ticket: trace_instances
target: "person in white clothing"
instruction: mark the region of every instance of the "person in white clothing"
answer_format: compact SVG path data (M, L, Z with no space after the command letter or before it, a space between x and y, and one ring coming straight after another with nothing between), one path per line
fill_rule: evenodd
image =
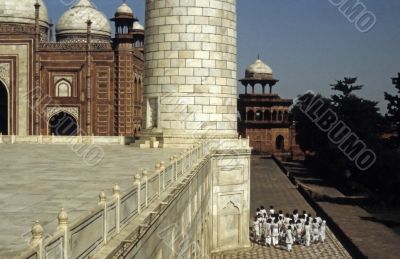
M264 233L266 220L263 216L259 216L258 218L260 230L260 239L259 241L261 242L263 238L264 236L265 238L265 231Z
M283 238L285 234L285 230L284 230L285 228L283 218L280 216L278 216L278 223L279 237L282 238Z
M294 222L298 222L297 221L299 218L298 210L296 208L293 212L293 218Z
M309 216L305 210L303 210L303 218L306 220L304 221L308 221L308 216Z
M313 217L312 219L312 214L309 214L307 218L307 220L310 224L311 225L314 221Z
M271 224L272 240L272 244L273 246L277 246L279 242L279 233L278 218L276 218L274 222Z
M262 215L261 210L260 212L260 208L257 208L256 211L256 215L257 217Z
M302 227L303 229L306 221L304 217L304 215L301 215L300 214L299 219L302 225Z
M263 207L265 206L260 206L260 209L261 215L267 214L267 210Z
M271 225L272 221L271 219L268 219L265 225L264 231L265 233L265 244L269 246L271 245L272 239Z
M300 220L297 220L297 222L295 226L296 230L296 235L295 239L296 239L295 241L299 244L301 243L301 239L303 232L303 225Z
M258 243L260 239L260 221L259 223L258 217L255 217L254 221L253 222L253 230L254 242Z
M275 212L274 206L270 206L269 213L270 214L272 215L276 213Z
M319 225L316 218L315 220L314 218L312 225L312 242L314 243L318 242L319 238Z
M320 241L323 242L325 241L326 237L326 222L327 221L323 220L320 227Z
M284 215L282 210L279 210L278 214L279 218L280 216L282 219L286 216Z
M322 220L322 219L318 214L315 219L317 220L318 224L320 224L321 226Z
M288 226L288 228L286 232L286 238L285 242L286 240L287 250L290 252L292 250L292 246L294 241L293 239L292 230L291 226Z
M286 226L290 224L289 223L291 219L289 214L285 214L284 221L284 223Z
M311 238L311 227L308 221L305 222L304 231L304 236L305 244L307 247L310 246Z

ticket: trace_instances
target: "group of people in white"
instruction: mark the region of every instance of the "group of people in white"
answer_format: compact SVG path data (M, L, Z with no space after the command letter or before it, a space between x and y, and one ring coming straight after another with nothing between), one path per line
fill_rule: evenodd
M255 217L252 228L252 238L254 243L263 244L276 247L281 244L286 245L287 250L291 252L293 244L296 244L308 246L312 243L324 242L326 238L326 221L319 216L313 217L304 210L302 214L298 214L298 210L294 210L292 214L285 214L280 210L277 214L273 206L271 206L268 211L263 206L257 208Z

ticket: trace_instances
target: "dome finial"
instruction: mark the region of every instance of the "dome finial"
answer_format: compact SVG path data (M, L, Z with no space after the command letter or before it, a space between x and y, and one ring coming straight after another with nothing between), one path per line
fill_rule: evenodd
M260 60L260 54L258 54L257 59Z

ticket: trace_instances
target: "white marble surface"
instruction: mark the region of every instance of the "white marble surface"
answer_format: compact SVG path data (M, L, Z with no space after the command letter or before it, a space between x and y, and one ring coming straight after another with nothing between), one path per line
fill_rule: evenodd
M140 169L145 168L152 172L156 161L163 161L168 162L170 156L180 152L180 150L168 149L156 149L142 150L128 146L100 146L104 151L104 159L96 167L87 166L81 156L74 153L69 145L32 145L18 144L14 145L0 145L0 258L8 258L27 247L27 242L31 236L30 229L36 219L43 225L45 233L53 234L57 223L57 215L61 208L65 208L71 221L89 211L97 205L99 192L103 189L110 198L113 185L117 182L121 187L122 192L133 185L133 177Z

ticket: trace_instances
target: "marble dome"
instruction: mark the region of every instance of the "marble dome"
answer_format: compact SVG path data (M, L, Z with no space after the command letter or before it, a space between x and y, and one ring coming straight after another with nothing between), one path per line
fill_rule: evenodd
M35 6L36 0L0 0L0 23L4 22L9 23L31 24L35 24ZM39 11L39 15L40 25L49 28L49 20L47 8L43 0L39 0L40 7Z
M142 24L141 24L137 21L135 21L133 25L133 29L136 30L144 30L144 28Z
M128 14L133 15L133 10L125 3L122 4L122 5L117 8L116 14Z
M261 60L259 59L257 59L254 63L248 66L246 70L246 77L251 77L255 75L272 75L273 73L272 69Z
M61 36L65 37L69 35L74 35L85 34L86 36L87 30L87 21L90 20L92 21L91 30L92 34L94 34L106 37L111 37L111 27L110 23L105 15L101 12L88 0L80 0L74 5L60 17L56 26L56 32L57 36Z

